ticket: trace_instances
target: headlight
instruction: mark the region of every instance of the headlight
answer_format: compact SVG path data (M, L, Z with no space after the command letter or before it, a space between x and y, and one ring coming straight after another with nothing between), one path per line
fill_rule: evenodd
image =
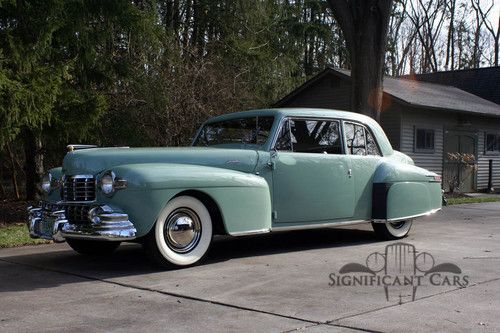
M42 190L46 193L49 193L51 190L52 176L50 173L46 173L43 177L42 179L41 186Z
M101 190L104 194L108 195L112 193L114 190L113 186L114 180L114 174L111 172L106 172L101 178L100 184Z
M106 171L102 176L100 180L100 188L102 192L106 195L111 195L114 191L118 189L122 189L127 187L127 181L123 179L116 177L114 173L111 171Z

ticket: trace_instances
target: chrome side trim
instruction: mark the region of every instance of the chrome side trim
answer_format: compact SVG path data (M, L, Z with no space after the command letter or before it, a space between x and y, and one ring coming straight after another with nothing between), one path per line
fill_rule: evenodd
M374 219L373 222L378 223L397 222L420 217L424 216L428 216L433 214L441 210L443 208L438 208L440 209L434 209L424 213L408 216L395 218L389 219Z
M268 229L262 229L246 231L236 232L229 233L230 235L235 237L251 235L269 233L271 230L267 228Z
M330 222L314 224L309 224L293 226L275 227L271 229L271 232L278 232L285 231L300 230L315 229L326 228L351 225L362 224L372 222L369 220L355 220L351 221L346 221Z

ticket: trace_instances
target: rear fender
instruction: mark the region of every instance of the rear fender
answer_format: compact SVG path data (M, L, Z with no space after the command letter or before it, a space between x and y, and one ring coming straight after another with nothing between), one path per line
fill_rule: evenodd
M442 208L442 200L441 183L434 180L436 174L424 169L408 164L385 162L380 165L375 174L374 179L372 201L372 219L383 221L395 221L408 219L433 213Z

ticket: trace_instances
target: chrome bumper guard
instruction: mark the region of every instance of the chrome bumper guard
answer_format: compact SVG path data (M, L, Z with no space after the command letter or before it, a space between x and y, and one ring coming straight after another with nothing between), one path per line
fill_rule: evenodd
M121 241L132 240L136 238L136 230L134 226L129 220L127 214L114 212L108 205L96 206L89 210L88 217L88 223L82 224L71 224L66 217L65 211L56 207L49 208L41 202L40 207L28 207L28 215L27 224L29 231L30 237L47 239L56 242L64 242L66 238L74 238L92 240Z

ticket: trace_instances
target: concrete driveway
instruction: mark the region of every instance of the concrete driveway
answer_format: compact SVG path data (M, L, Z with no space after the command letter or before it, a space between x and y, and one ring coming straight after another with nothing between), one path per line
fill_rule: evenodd
M435 265L448 262L456 264L470 280L466 287L447 285L421 285L416 290L415 301L386 300L383 286L329 286L331 272L338 276L340 267L351 262L365 264L368 254L375 252L384 253L385 247L396 242L380 242L375 239L369 225L277 234L241 239L220 239L215 242L206 261L200 266L179 270L161 271L151 268L139 245L124 245L112 257L90 258L78 255L63 244L0 250L0 331L89 331L93 332L124 331L220 332L229 331L280 332L286 331L329 332L378 331L384 332L419 331L492 332L500 329L500 202L447 207L436 215L415 221L411 235L403 241L414 245L418 253L427 252L433 256ZM428 261L419 264L429 265Z

